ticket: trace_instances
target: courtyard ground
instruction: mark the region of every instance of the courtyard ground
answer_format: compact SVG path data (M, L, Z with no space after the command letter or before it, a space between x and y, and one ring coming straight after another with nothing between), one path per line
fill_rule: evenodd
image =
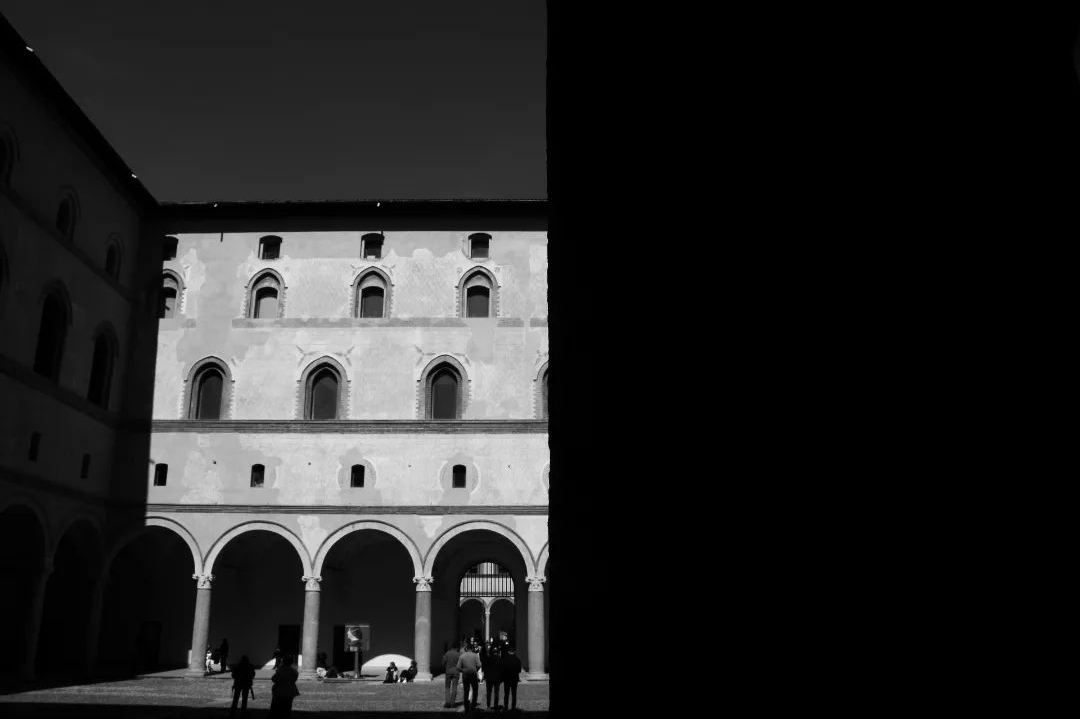
M68 719L87 717L114 719L214 719L228 717L232 697L231 682L227 675L204 678L185 678L158 675L133 679L46 687L29 687L10 689L0 696L0 715L6 719L57 717ZM373 712L388 717L450 716L463 714L462 694L459 688L455 710L443 708L445 686L441 676L432 682L388 685L375 681L345 682L297 682L300 693L293 704L293 716L305 719L340 717L361 712ZM518 687L517 716L546 717L548 713L548 682L524 682ZM265 718L269 710L271 682L261 677L255 681L256 701L249 701L247 715L253 719ZM486 687L480 686L480 714L495 715L483 710Z

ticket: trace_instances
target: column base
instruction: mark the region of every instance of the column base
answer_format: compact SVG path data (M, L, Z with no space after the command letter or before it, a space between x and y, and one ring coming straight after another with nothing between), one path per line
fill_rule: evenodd
M194 668L196 667L189 667L185 673L185 677L202 677L207 676L206 672L204 667Z
M549 677L548 673L542 672L524 672L524 678L528 681L549 681Z
M315 670L299 670L299 680L313 680L317 679L317 674Z
M414 678L414 682L428 682L432 681L433 677L430 672L418 672Z

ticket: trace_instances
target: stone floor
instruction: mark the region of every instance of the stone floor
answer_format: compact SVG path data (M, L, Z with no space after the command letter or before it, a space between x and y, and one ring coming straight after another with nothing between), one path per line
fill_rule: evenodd
M106 717L110 719L208 719L228 716L231 702L231 682L224 678L177 678L160 676L85 684L12 690L0 695L0 715L6 719L37 717ZM411 717L464 714L460 687L455 710L443 709L444 683L440 677L432 682L388 685L372 681L334 683L298 682L300 694L294 702L292 715L306 719L345 716L359 712L375 712L387 717ZM516 715L546 717L548 713L549 686L546 681L519 684ZM270 702L270 681L258 679L255 683L256 701L250 701L247 715L253 719L266 717ZM480 686L480 714L496 714L482 710L486 687Z

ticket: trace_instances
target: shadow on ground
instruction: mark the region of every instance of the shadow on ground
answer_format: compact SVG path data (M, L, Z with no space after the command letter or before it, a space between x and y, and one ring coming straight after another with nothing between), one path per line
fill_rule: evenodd
M97 719L224 719L230 715L229 706L211 707L198 707L121 704L92 704L28 702L22 703L6 702L0 705L4 719L25 719L46 717L64 719L86 718ZM466 716L462 708L418 711L403 711L389 708L385 711L365 706L363 714L376 714L382 719L429 719L435 716ZM467 715L471 717L498 716L513 719L517 717L548 717L548 710L516 710L495 712L488 710L479 709ZM349 711L307 711L293 709L291 716L301 719L340 719L344 716L360 715L361 710ZM236 712L237 717L245 716L251 719L264 719L269 716L268 708L248 709L246 715Z

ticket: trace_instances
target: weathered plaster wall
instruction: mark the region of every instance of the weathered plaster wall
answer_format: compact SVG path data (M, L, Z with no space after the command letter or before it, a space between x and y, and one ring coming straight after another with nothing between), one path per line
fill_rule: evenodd
M468 371L470 399L463 418L533 418L535 373L547 354L546 301L546 235L540 232L494 232L490 260L475 263L463 254L466 232L386 232L383 260L372 262L359 259L361 232L282 233L281 259L257 260L258 240L264 233L179 235L177 259L164 264L180 276L184 285L179 316L160 323L154 418L173 419L184 417L185 381L194 363L211 355L228 362L235 382L229 417L236 419L287 419L299 416L300 375L309 364L327 355L337 360L348 374L348 418L354 419L415 419L418 378L425 365L441 354L453 355ZM463 274L476 265L490 269L499 283L499 318L463 319L457 317L458 284ZM376 265L392 279L390 316L385 319L352 319L353 284L360 271ZM277 271L284 280L283 318L250 320L244 316L249 283L265 267Z

